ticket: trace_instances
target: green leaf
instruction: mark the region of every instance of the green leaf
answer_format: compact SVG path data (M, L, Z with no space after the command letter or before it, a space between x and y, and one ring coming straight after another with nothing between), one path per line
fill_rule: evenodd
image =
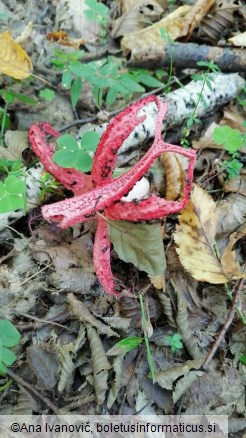
M78 143L76 139L73 135L67 134L63 134L65 135L61 135L57 140L57 144L61 150L62 149L63 149L71 151L75 151L79 149Z
M72 78L71 72L69 70L65 70L62 76L62 84L64 88L69 89L71 88Z
M95 22L100 23L100 21L101 21L99 16L93 11L89 9L88 10L84 10L84 14L87 18L89 20Z
M19 343L20 337L20 333L10 321L6 320L0 320L0 374L4 374L8 371L6 365L9 366L13 364L16 359L15 355L8 347L13 347Z
M204 75L200 74L192 74L191 77L193 80L198 81L203 81L204 79Z
M78 170L82 171L83 172L88 172L91 170L92 166L93 159L92 158L87 152L82 151L78 151L78 152L76 155L76 160L75 165L74 167Z
M112 105L115 101L117 99L118 91L113 88L110 88L107 94L106 99L106 106L108 107Z
M129 263L133 263L140 271L144 271L153 276L162 274L164 272L166 264L165 260L164 249L160 224L134 224L129 222L119 221L111 221L107 223L109 238L113 244L116 251L121 259Z
M70 63L69 67L71 72L75 75L81 77L81 78L90 79L95 73L97 69L97 67L95 63L93 62L92 64L92 62L88 64L82 64L79 62L73 62L75 63Z
M119 77L118 80L122 86L123 85L126 88L131 92L136 93L141 93L145 91L145 89L141 86L134 80L132 79L130 75L124 74Z
M82 90L82 82L81 78L77 77L73 82L71 90L71 100L73 107L75 107L77 103Z
M54 90L47 88L45 88L39 92L39 96L47 101L51 101L55 98L55 94Z
M2 345L0 345L0 362L2 362L6 365L9 366L13 364L16 359L16 357L14 353L10 350L4 346Z
M246 365L246 355L242 355L239 360L241 360L239 361L245 365Z
M10 211L14 211L23 208L25 211L26 201L26 185L25 181L21 178L10 174L5 180L4 182L0 182L0 213L6 213Z
M82 149L89 151L95 152L95 151L100 140L100 135L95 131L88 131L83 134L83 135L80 142L81 148Z
M151 88L164 87L163 83L158 80L150 75L146 74L141 74L139 77L139 82L140 82L147 86Z
M243 140L242 135L238 130L230 128L229 126L225 125L226 126L216 127L213 133L213 138L216 144L223 144L225 149L229 152L231 153L236 152L239 148L243 146Z
M23 194L24 191L25 193L26 186L25 182L23 179L16 177L18 176L12 175L11 174L5 178L5 187L8 193L13 194Z
M76 163L76 156L74 152L72 151L67 151L62 149L55 152L52 158L52 161L62 167L67 168L74 168Z
M0 345L4 345L6 347L13 347L19 343L20 337L20 333L12 323L11 321L7 320L0 320Z
M14 92L13 94L15 98L25 103L32 104L37 104L37 100L25 95L20 93L16 93Z
M106 353L110 355L126 354L129 352L133 349L139 346L143 342L144 338L136 337L128 337L118 342Z

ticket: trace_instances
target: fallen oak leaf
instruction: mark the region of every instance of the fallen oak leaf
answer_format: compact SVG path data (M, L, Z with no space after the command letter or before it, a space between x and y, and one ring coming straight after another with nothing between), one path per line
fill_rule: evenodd
M195 157L195 151L188 150L163 142L161 134L162 122L167 112L167 103L163 103L157 96L148 96L131 105L113 119L102 136L94 157L91 176L81 174L73 169L63 169L53 163L52 158L55 149L50 145L46 148L45 133L57 135L56 131L46 123L39 125L31 125L29 137L34 150L38 155L45 167L61 182L78 196L42 208L44 219L58 221L61 228L66 228L75 224L88 221L98 213L103 213L105 218L119 220L126 220L134 222L141 220L157 219L179 211L184 207L188 201L192 183ZM131 202L125 203L122 199L144 175L156 158L164 152L172 152L181 154L189 159L187 178L184 185L183 198L179 201L167 201L154 194L145 199L137 203ZM133 168L123 175L113 180L112 175L117 156L117 151L136 126L145 120L146 115L139 116L139 112L143 107L151 102L155 102L157 109L157 114L155 120L155 136L153 144L144 156ZM113 295L117 295L113 280L110 263L110 244L106 222L103 217L97 217L98 223L93 250L93 254L95 270L100 282L107 292ZM88 192L91 183L94 188Z
M219 261L214 248L215 242L215 237L218 220L218 214L215 203L211 197L202 189L195 184L190 199L180 216L180 223L177 227L176 231L174 235L174 239L177 245L177 252L181 262L185 269L198 281L206 281L210 283L219 284L226 283L234 279L238 279L243 276L239 265L235 260L231 248L222 257Z

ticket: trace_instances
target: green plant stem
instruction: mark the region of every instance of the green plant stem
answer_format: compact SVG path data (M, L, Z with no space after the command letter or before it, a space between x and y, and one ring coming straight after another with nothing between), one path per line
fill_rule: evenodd
M5 102L4 110L3 115L1 127L0 140L0 145L3 146L3 139L5 126L7 113L8 107L8 102Z
M13 379L9 379L4 385L0 387L0 392L2 392L6 390L13 382Z
M139 298L141 310L141 321L142 329L144 333L144 337L147 354L147 358L150 370L151 376L153 383L157 382L156 381L155 376L155 372L152 358L151 354L149 341L148 338L146 331L146 325L147 321L145 309L142 292L140 290L139 294Z

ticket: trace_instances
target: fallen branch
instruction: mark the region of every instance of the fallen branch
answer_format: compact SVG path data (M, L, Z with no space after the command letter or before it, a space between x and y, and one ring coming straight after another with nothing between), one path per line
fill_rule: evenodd
M131 49L130 55L130 59L128 63L128 67L154 69L158 68L169 67L172 61L174 67L181 69L186 68L198 68L197 63L199 61L208 61L213 60L223 72L246 72L246 51L243 49L214 47L192 43L182 43L174 42L174 43L161 46L155 46L150 50L144 46Z

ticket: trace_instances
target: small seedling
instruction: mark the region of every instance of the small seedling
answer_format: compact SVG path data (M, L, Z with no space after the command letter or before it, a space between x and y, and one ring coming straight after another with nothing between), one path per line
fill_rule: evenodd
M47 194L51 194L58 193L58 188L59 190L60 185L58 181L54 179L54 177L50 174L46 172L40 177L39 182L41 186L41 197L43 201L45 199Z
M67 134L61 136L57 139L57 143L59 150L55 152L52 161L61 166L65 168L74 168L83 172L89 172L92 167L93 158L92 157L94 152L95 152L100 139L100 135L94 131L86 131L83 135L79 143L73 135Z
M109 8L105 5L102 3L96 1L98 0L85 0L85 5L89 8L84 11L84 13L88 20L97 23L101 26L101 31L99 36L101 42L104 42L106 38L107 34L107 25L109 14Z
M236 129L232 129L231 127L226 125L222 126L216 127L213 133L213 138L216 144L223 145L225 149L228 153L232 155L232 160L230 161L224 160L222 164L228 175L228 179L233 178L239 175L243 164L238 161L239 155L237 151L245 144L246 136Z
M7 367L12 365L15 362L16 358L15 354L9 349L10 348L15 346L19 343L20 339L20 333L10 321L6 320L0 320L0 374L4 374L8 372Z
M197 110L201 101L205 108L207 107L206 99L205 101L203 94L205 86L207 86L211 92L213 90L212 86L213 80L211 73L221 72L219 68L212 60L208 62L200 61L196 64L200 67L206 68L205 73L201 74L193 74L192 79L196 81L202 81L202 85L201 90L197 95L197 100L195 103L195 107L191 116L187 119L186 124L183 130L183 136L181 140L182 147L189 147L189 142L187 138L189 135L191 126L200 122L200 121L196 116Z
M181 337L180 334L177 333L171 336L168 336L166 337L168 344L171 348L171 351L174 352L174 353L183 348L183 345L181 341L180 342Z

